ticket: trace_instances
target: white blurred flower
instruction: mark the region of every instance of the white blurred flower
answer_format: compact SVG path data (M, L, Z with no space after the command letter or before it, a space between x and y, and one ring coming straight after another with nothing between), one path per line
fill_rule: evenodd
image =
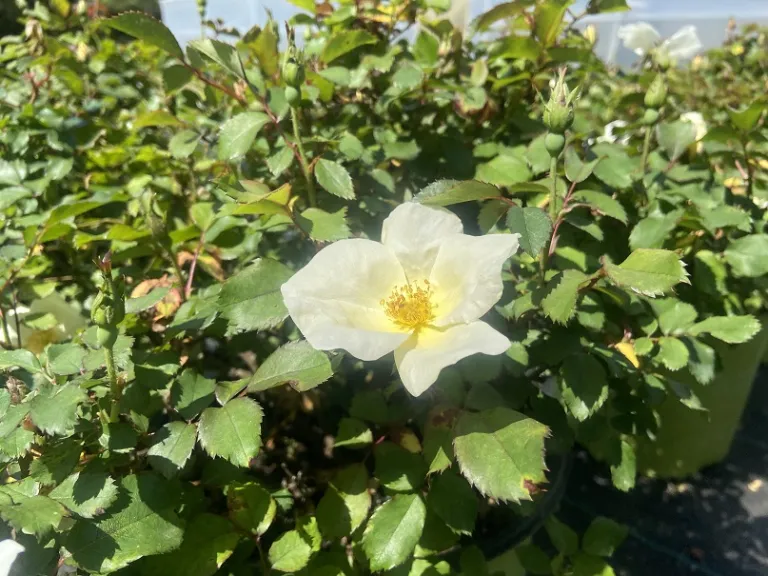
M60 295L54 293L32 303L29 308L19 305L16 310L20 321L21 346L38 354L43 351L48 344L62 341L70 338L79 329L86 326L86 318L75 309ZM55 318L56 324L52 327L44 329L36 329L24 324L24 319L37 314L50 314ZM10 344L14 347L17 343L16 320L12 309L7 312L7 326L11 340ZM0 330L0 342L5 343L4 334Z
M603 135L597 138L597 142L615 143L617 139L613 132L614 128L623 128L627 126L627 122L620 120L616 120L605 125ZM629 142L629 135L626 134L617 141L624 146Z
M697 112L686 112L680 116L680 120L691 123L695 127L696 133L696 140L699 141L707 134L708 128L703 116Z
M502 265L519 247L519 234L491 234L478 237L465 235L459 218L447 210L427 207L417 203L406 203L395 208L383 224L381 243L365 239L342 240L325 248L282 286L282 294L291 317L312 346L320 350L344 349L356 358L367 361L375 360L393 351L400 376L407 390L414 396L420 395L436 381L441 369L475 353L495 355L505 352L510 344L507 338L479 319L500 299L503 288L501 273Z
M645 22L638 22L620 27L617 34L622 41L624 46L642 57L654 50L665 60L678 60L689 59L696 55L703 47L697 35L695 26L689 25L681 28L669 38L662 40L660 35L654 27Z
M8 576L18 555L24 552L24 547L15 541L10 539L0 541L0 576Z

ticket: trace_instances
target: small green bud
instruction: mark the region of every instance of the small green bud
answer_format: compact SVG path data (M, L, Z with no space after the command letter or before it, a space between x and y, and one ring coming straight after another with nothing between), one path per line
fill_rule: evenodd
M285 96L286 100L291 107L295 107L299 103L300 99L300 94L299 90L295 87L291 86L287 86L285 89Z
M113 347L117 339L119 331L115 326L98 326L96 330L96 339L99 345L103 347L109 348Z
M305 76L304 67L293 59L289 59L284 63L282 70L282 75L283 79L287 85L296 88L300 87L303 84Z
M644 103L646 107L653 109L659 109L664 105L667 95L667 87L663 74L658 74L654 79L647 91L644 98Z
M559 76L552 90L550 99L546 104L544 109L543 118L544 123L548 128L550 132L557 134L563 134L572 125L574 118L574 112L573 103L577 95L578 89L569 92L565 79L566 69L562 68L559 72Z
M643 117L641 121L642 124L648 126L655 124L658 120L659 114L658 110L652 109L646 109Z
M555 158L558 157L565 147L565 135L550 132L545 137L544 144L551 157Z

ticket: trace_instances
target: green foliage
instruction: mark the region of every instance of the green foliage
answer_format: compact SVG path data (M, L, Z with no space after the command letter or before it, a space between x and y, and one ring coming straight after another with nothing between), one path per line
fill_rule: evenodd
M591 32L578 30L564 0L528 0L498 4L460 32L446 18L446 0L321 3L291 0L304 11L290 22L306 34L299 50L280 22L233 34L214 21L204 23L205 36L182 47L163 23L134 11L95 21L62 0L23 10L20 34L0 41L0 454L5 481L0 488L0 519L35 555L34 573L48 573L64 561L82 573L213 576L217 574L489 574L481 549L467 544L495 512L534 515L552 477L549 462L580 442L605 463L615 487L626 492L636 481L635 441L658 433L657 407L669 394L694 411L707 407L683 381L712 382L720 365L711 339L737 345L757 335L765 306L767 261L764 100L764 30L749 28L693 67L612 72L593 55ZM356 238L380 239L381 224L397 205L411 201L459 216L465 232L501 241L519 233L520 250L503 263L499 278L469 276L473 261L458 262L452 282L499 297L484 319L511 341L504 354L472 356L440 370L436 383L417 399L404 390L390 355L364 362L334 346L340 334L324 324L326 305L351 324L355 340L391 324L365 325L363 310L378 309L380 296L364 296L353 276L337 279L347 293L307 304L323 337L300 331L283 302L281 286L329 243ZM627 532L607 519L596 519L582 538L552 517L544 523L556 557L528 541L517 554L529 574L613 574L606 562ZM439 261L442 230L417 225L407 247ZM668 88L651 124L641 102L652 78ZM571 125L565 134L548 134L553 98ZM627 10L624 0L590 0L586 14ZM548 88L553 69L563 66L571 92ZM383 267L374 264L370 280L389 294ZM702 113L706 137L682 112ZM418 23L412 43L401 34ZM446 552L460 544L455 562Z

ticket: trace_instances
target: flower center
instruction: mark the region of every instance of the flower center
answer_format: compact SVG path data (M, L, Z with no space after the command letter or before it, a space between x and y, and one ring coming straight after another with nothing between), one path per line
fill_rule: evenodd
M431 287L428 280L423 280L421 284L417 282L395 287L389 297L380 302L389 318L398 325L409 328L419 328L434 319L434 310L436 306L431 303Z

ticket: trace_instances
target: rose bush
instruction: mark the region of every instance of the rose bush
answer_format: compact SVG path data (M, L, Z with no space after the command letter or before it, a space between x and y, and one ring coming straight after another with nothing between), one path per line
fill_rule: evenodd
M594 34L558 0L505 3L482 15L463 33L442 17L449 3L432 0L324 3L296 0L304 10L283 32L275 21L240 34L207 21L204 37L183 49L165 26L140 12L93 20L85 6L54 2L25 10L23 35L3 38L0 55L0 311L2 318L0 450L3 468L0 504L5 536L26 548L15 565L23 574L151 574L484 574L503 534L528 517L527 539L543 522L546 534L517 548L525 569L536 574L611 574L607 560L627 532L607 519L597 519L581 539L543 505L576 442L604 461L618 490L630 490L636 479L635 445L659 433L658 406L668 397L699 410L697 395L675 375L684 369L705 384L718 372L712 337L727 343L747 342L761 327L754 315L764 308L766 260L763 100L742 107L746 97L764 92L765 32L752 29L688 67L675 67L674 58L693 56L689 44L623 35L646 59L634 72L613 73L592 54ZM624 2L591 0L587 14L625 8ZM67 319L38 303L52 298L65 305ZM54 331L35 348L23 337L35 331Z

